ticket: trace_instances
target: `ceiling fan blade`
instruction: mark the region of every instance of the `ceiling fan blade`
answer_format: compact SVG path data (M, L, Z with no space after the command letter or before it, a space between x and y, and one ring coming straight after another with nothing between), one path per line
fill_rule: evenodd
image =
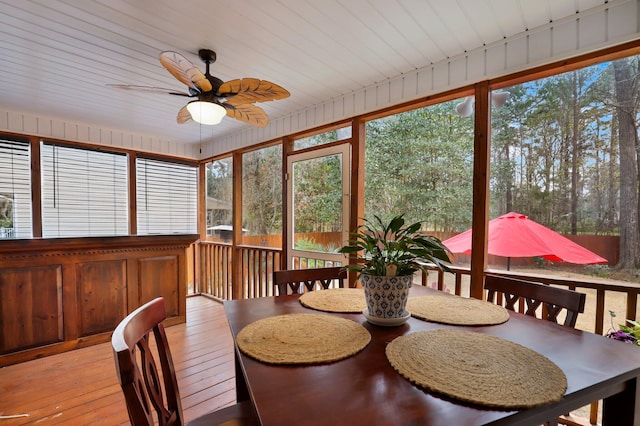
M192 117L190 113L187 109L186 105L179 110L177 117L177 123L179 124L183 124L192 121Z
M236 106L236 105L249 104L255 102L262 102L287 98L291 95L287 90L276 84L268 81L251 78L245 78L228 81L224 83L219 87L218 92L220 96L228 98L226 103Z
M199 90L203 92L208 92L212 90L212 85L203 73L183 56L175 52L170 51L160 52L159 58L162 65L177 79L189 87Z
M188 93L176 91L172 89L163 88L150 86L126 85L112 84L108 84L105 86L118 89L123 90L135 91L153 93L159 93L190 97Z
M230 105L228 102L222 105L227 109L227 114L228 116L254 126L263 127L267 126L269 122L269 118L263 109L252 104Z

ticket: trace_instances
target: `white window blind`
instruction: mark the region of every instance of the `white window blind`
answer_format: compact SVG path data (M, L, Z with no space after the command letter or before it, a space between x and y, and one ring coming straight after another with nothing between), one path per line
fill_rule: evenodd
M197 233L197 191L198 171L197 167L143 158L138 158L136 162L137 212L137 231L139 235L151 234Z
M0 139L0 239L17 238L32 238L32 212L31 189L30 154L30 144L25 142Z
M84 149L60 146L42 142L41 147L42 204L43 237L74 237L128 235L128 205L127 156L123 154L102 152Z

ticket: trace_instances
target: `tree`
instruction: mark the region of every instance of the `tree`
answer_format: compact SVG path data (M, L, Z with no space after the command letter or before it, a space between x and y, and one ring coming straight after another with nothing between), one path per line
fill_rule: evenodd
M622 59L613 62L615 81L616 115L618 126L618 132L620 155L620 197L622 201L620 205L620 256L617 268L637 268L640 264L640 238L638 224L638 160L637 156L638 138L635 120L637 113L636 99L638 90L637 83L637 75L632 66L632 61L628 59Z
M242 201L243 215L243 227L248 228L251 234L260 235L271 235L280 233L282 228L282 149L280 145L276 145L249 152L243 155Z
M365 217L370 218L375 214L386 220L403 212L407 221L423 221L429 229L435 231L450 231L464 229L470 225L471 219L473 148L473 120L468 117L461 117L455 113L455 106L458 100L409 111L367 123L365 169Z
M233 187L232 183L233 165L230 157L225 159L217 160L207 164L206 169L207 203L209 203L209 199L221 201L227 208L211 208L207 207L207 226L222 224L231 224L232 216L231 205L232 207L232 195Z

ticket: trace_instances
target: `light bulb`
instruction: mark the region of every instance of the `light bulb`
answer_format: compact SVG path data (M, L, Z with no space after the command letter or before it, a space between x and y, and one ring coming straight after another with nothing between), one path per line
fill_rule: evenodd
M191 115L192 119L200 124L211 125L219 124L224 116L226 115L226 109L222 106L214 102L200 101L194 101L187 104L187 109Z

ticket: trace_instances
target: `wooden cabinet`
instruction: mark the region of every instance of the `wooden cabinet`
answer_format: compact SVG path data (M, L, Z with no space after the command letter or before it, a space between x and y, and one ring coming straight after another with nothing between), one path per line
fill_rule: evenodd
M187 248L197 239L198 235L172 235L168 236L147 236L16 240L0 242L0 367L85 346L108 341L117 323L137 307L158 296L165 297L168 316L167 325L184 322L186 318Z

